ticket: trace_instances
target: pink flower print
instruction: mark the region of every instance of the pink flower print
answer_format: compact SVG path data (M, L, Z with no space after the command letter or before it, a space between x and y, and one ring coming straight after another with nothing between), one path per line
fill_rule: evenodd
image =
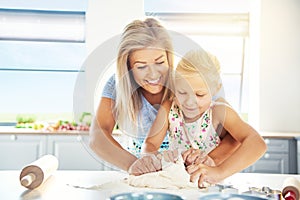
M176 121L175 120L174 116L173 118L171 118L172 121Z
M179 126L181 126L185 125L184 124L181 120L179 124L181 125Z
M208 124L204 123L200 126L202 127L202 132L206 132L206 128L208 127Z

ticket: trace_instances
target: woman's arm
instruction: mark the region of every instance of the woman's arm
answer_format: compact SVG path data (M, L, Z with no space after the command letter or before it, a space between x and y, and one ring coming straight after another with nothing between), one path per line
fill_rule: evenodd
M226 173L224 174L226 177L242 170L246 168L252 164L260 158L266 151L267 147L263 139L257 131L248 124L242 120L238 114L230 107L226 106L225 109L226 109L225 116L223 124L224 128L229 132L231 136L241 144L233 154L220 165L220 169L226 169Z
M133 155L128 152L129 151L124 150L118 142L113 138L112 133L113 129L115 125L115 121L112 110L114 102L112 99L103 97L100 102L97 112L92 124L90 131L90 148L100 157L104 160L120 168L120 169L128 171L132 163L138 159Z
M223 132L224 130L226 132L224 137L221 141L220 145L218 146L212 151L208 154L210 158L212 158L215 164L215 165L219 165L225 160L232 155L235 150L239 147L240 144L241 143L236 140L223 128Z
M221 141L220 145L211 152L209 153L209 157L213 159L215 164L218 165L220 164L230 156L231 156L234 151L239 147L240 143L232 137L229 133L223 126L222 124L218 124L217 127L217 131L218 131L221 138L222 138ZM226 104L230 105L229 104L224 98L221 97L217 99L216 102L220 102Z
M142 147L142 152L145 153L152 153L157 154L157 152L163 141L166 135L166 133L168 129L169 124L168 120L168 116L172 102L170 100L166 100L161 106L158 111L158 113L154 122L148 134Z

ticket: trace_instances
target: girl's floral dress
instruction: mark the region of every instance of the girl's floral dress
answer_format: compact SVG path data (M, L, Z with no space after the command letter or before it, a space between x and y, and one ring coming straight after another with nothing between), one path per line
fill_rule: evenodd
M214 149L219 145L221 141L216 131L213 126L212 119L212 109L215 103L212 103L209 109L205 111L199 119L194 122L190 123L186 123L182 112L177 105L173 102L168 116L169 120L169 131L168 136L170 149L175 149L186 150L191 148L198 149L202 150L205 154L207 154Z

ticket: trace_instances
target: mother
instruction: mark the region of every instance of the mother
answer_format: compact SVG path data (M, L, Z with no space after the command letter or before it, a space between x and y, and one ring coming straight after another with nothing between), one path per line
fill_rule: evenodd
M173 48L171 39L167 30L156 20L152 18L148 18L144 20L135 20L126 26L122 35L118 52L116 76L112 76L105 85L100 102L90 132L90 146L97 155L106 161L132 174L138 175L144 173L156 171L161 169L160 161L154 156L144 156L139 158L138 154L142 144L156 116L159 105L165 100L169 98L171 93L169 84L173 67ZM230 136L226 136L220 146L209 155L214 161L217 164L226 158L235 149L236 143ZM123 148L112 136L112 132L116 124L116 122L124 134L132 136L132 143L134 148L128 149ZM189 162L194 162L198 155L189 155Z

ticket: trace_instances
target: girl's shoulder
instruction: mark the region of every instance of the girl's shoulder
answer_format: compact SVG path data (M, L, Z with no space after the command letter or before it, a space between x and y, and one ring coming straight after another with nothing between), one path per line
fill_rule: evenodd
M222 98L223 99L219 99L216 101L212 102L212 104L211 108L213 113L214 119L218 119L219 122L223 122L225 119L226 118L232 115L232 114L236 115L237 114L235 110L232 107L226 100Z
M212 109L223 109L228 108L232 109L232 106L223 98L218 98L217 100L213 101L212 101L211 105Z

